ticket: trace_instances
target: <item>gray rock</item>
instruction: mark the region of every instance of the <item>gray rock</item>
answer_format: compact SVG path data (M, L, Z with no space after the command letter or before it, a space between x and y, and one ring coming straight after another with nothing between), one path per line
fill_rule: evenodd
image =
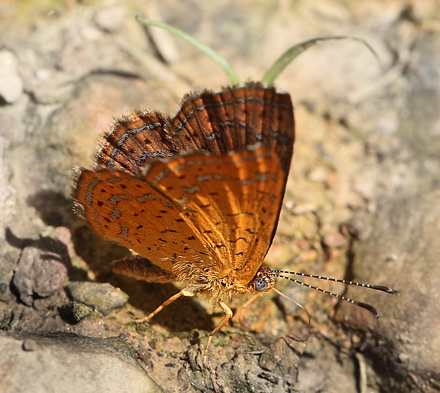
M54 393L58 392L71 393L105 392L110 393L143 393L160 391L136 360L136 354L131 346L119 338L94 338L65 333L53 333L49 334L32 334L16 338L0 334L0 352L8 355L0 357L0 392L5 393L22 393L28 392L43 393Z
M83 303L72 301L60 308L60 314L64 319L69 321L69 322L74 324L79 322L90 314L94 310L90 307Z
M66 245L58 240L50 238L42 238L25 247L22 251L13 278L12 282L19 294L20 300L27 305L32 305L35 297L46 297L61 289L68 279L68 272L71 267L71 262L68 254Z
M360 292L351 288L347 296L358 298L362 301L372 302L381 314L380 320L376 320L363 310L347 305L341 305L339 318L360 328L375 333L364 344L365 350L376 359L377 365L385 370L390 370L402 380L410 373L418 376L412 387L415 391L418 386L428 386L440 382L438 378L440 361L440 338L438 326L440 326L440 294L437 289L439 285L440 267L438 260L440 251L440 190L425 195L415 196L398 196L379 205L377 211L370 224L372 228L370 237L357 246L354 268L361 280L368 283L373 280L378 284L388 284L401 292L398 298L380 294Z
M72 299L76 301L87 305L96 309L105 315L106 315L115 309L123 307L128 302L128 295L119 289L114 287L108 283L82 282L71 282L66 287Z

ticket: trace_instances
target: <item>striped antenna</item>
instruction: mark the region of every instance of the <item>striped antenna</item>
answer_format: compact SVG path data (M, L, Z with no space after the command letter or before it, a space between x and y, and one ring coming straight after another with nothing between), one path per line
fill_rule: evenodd
M376 318L379 318L379 314L376 309L372 306L368 304L354 300L352 299L323 289L306 283L299 280L284 276L280 273L295 275L305 277L318 279L341 283L344 284L357 286L376 290L388 293L394 295L399 295L399 292L391 288L384 286L375 285L367 284L344 280L303 273L281 270L271 270L268 276L279 278L283 278L301 285L307 287L336 298L346 301L350 303L366 309L370 311Z

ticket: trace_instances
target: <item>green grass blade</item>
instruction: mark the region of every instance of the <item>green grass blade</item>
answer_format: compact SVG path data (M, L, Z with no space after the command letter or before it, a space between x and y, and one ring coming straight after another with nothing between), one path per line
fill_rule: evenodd
M307 49L315 44L320 41L331 40L349 39L360 42L366 46L379 62L379 57L372 47L363 39L358 37L352 36L328 36L326 37L320 37L305 41L300 43L293 46L283 53L273 65L266 73L263 77L261 81L264 84L269 85L273 85L276 79L281 72L299 55Z
M224 58L211 48L197 40L192 36L177 28L166 23L147 19L143 19L138 17L138 21L142 24L147 25L157 26L163 28L188 42L198 49L207 56L216 62L225 72L228 76L230 80L233 85L240 83L240 80L236 72L230 63Z

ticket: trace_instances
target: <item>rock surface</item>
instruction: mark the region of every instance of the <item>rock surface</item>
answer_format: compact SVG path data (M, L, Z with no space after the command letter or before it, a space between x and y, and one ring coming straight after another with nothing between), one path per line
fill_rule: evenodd
M304 391L311 392L436 392L440 385L438 284L439 210L440 136L439 33L440 11L437 1L346 2L333 0L300 2L249 2L242 0L219 2L191 2L191 7L178 0L146 2L135 0L115 5L103 0L92 4L77 2L10 2L0 6L1 47L16 63L0 76L21 81L22 88L0 85L0 223L3 229L0 238L0 351L9 354L0 360L1 392L32 391L50 392L57 383L74 391L154 391L154 383L166 392ZM349 41L323 42L304 53L282 73L275 85L290 93L295 104L297 142L279 226L266 262L272 267L396 287L401 293L399 298L351 287L346 295L376 306L382 318L378 321L366 311L289 283L279 281L277 288L306 307L312 318L310 336L305 345L295 339L307 336L307 315L289 302L271 293L253 303L244 313L241 324L234 321L214 337L207 368L203 366L202 354L209 332L222 320L222 313L202 299L184 299L167 307L148 324L133 324L179 290L176 286L140 283L111 273L111 262L128 255L127 250L100 241L73 213L70 199L71 167L90 165L96 137L117 117L133 109L152 108L173 113L179 100L186 92L203 88L217 89L230 82L215 63L175 37L140 26L134 17L139 13L174 24L216 49L233 63L243 80L260 78L277 57L293 44L317 36L347 34L364 37L380 55L381 63L360 43ZM68 280L85 284L106 282L128 294L129 302L112 310L83 306L69 298L61 280L38 296L26 285L18 292L10 285L22 251L40 236L65 243L72 265ZM344 293L344 287L324 282L310 282L333 292ZM26 259L29 266L41 262L41 252L32 251ZM18 293L24 293L31 307L18 300ZM240 300L230 303L235 311Z
M108 315L112 310L123 307L128 302L128 296L118 288L116 288L107 283L79 282L71 282L66 287L69 294L74 301L79 302L96 309L104 315Z
M67 250L67 246L58 240L46 237L33 242L23 248L13 277L12 284L19 294L20 300L27 305L31 306L35 297L46 297L60 290L68 280L68 273L71 268L71 261Z
M117 338L100 339L77 336L73 334L53 334L31 334L16 338L2 334L0 336L0 346L3 352L14 356L3 356L0 360L0 370L1 392L46 392L50 393L63 392L69 393L80 392L98 392L102 391L124 393L161 392L157 386L148 376L139 363L135 363L136 356L131 346Z

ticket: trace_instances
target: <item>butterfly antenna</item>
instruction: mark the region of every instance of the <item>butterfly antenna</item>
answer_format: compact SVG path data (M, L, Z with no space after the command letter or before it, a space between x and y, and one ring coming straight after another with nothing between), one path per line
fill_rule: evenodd
M303 273L280 270L272 270L268 275L279 278L283 278L306 287L339 299L346 301L350 303L368 310L377 318L379 318L379 314L376 309L372 306L366 303L360 302L336 293L329 291L323 289L303 282L299 280L284 276L279 273L289 274L318 279L341 283L349 285L353 285L366 288L377 290L391 294L395 295L399 295L398 291L388 287L376 285L366 284L350 281L338 279Z

